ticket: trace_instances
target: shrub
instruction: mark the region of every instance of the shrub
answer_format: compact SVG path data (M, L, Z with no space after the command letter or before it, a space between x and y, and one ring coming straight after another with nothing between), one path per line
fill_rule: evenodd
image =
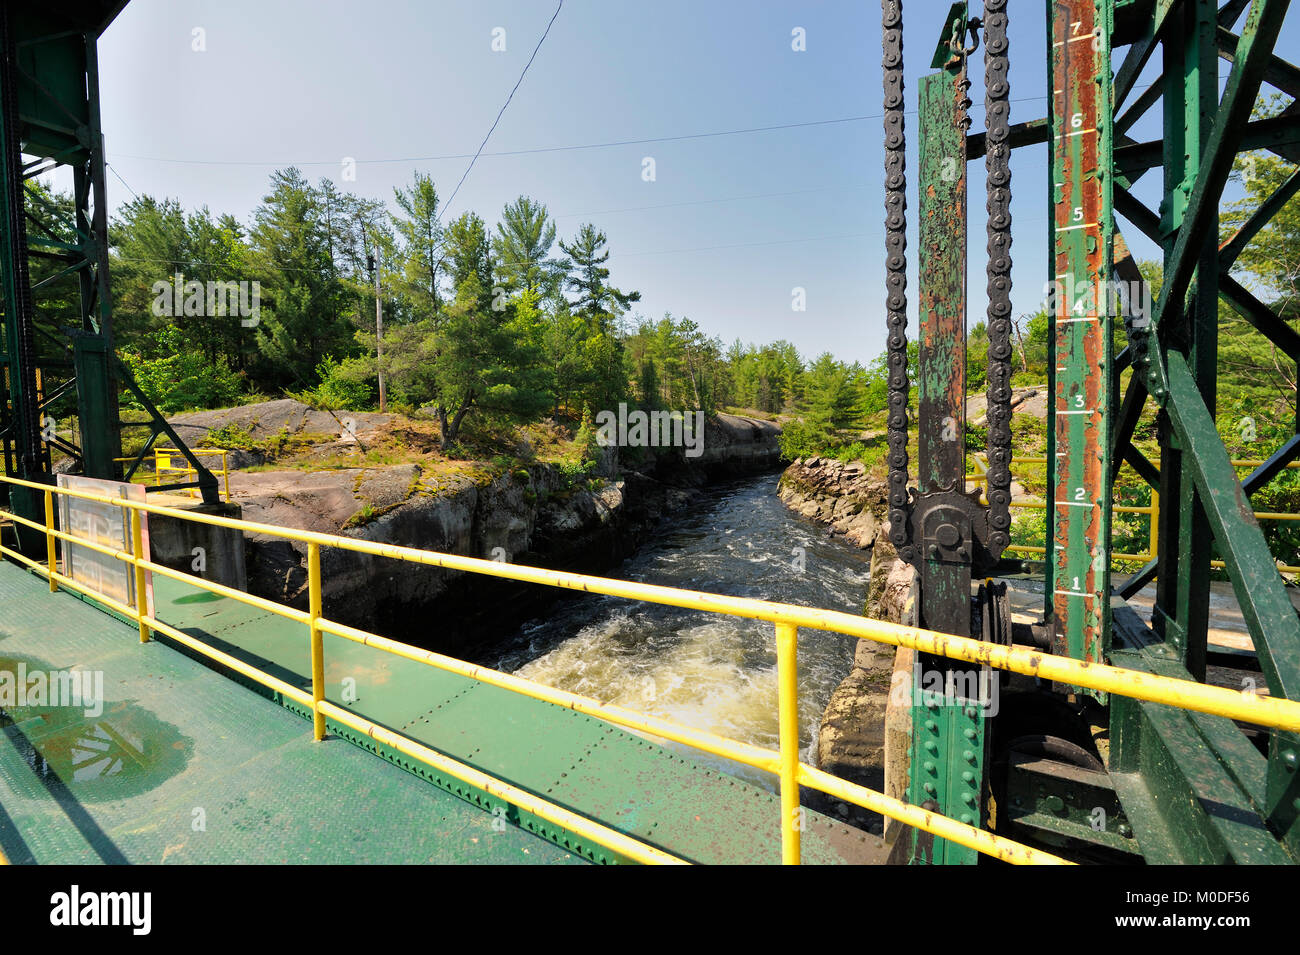
M142 390L164 414L196 408L224 407L239 403L242 383L241 376L221 360L211 364L200 352L182 350L177 334L172 329L163 329L159 334L159 343L165 351L160 357L149 358L139 353L124 350L122 357ZM143 407L128 390L123 405L136 408Z
M598 438L598 430L594 424L589 405L584 402L581 424L575 440L580 452L580 459L584 462L595 462L599 460L602 451Z
M319 381L317 385L296 393L288 392L289 396L305 403L318 410L326 411L347 410L363 410L371 405L371 391L367 382L356 379L345 362L340 362L327 355L317 366L316 371Z
M835 442L831 435L816 424L801 420L792 420L784 424L779 440L782 457L789 460L820 454L833 446Z

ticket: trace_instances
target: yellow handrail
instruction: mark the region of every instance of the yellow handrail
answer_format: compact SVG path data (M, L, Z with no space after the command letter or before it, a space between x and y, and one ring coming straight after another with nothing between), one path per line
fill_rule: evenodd
M172 465L171 460L172 456L184 457L179 450L168 448L154 448L154 486L162 485L163 474L188 475L196 475L198 470L186 465ZM229 475L230 471L228 460L229 450L220 448L193 448L189 451L197 457L219 455L221 459L221 469L208 469L215 475L220 475L223 480L225 501L229 502L231 498ZM129 463L135 461L134 457L114 458L115 463ZM196 493L191 488L191 497Z
M91 596L139 624L144 638L148 629L157 630L298 702L313 713L313 736L326 715L375 737L430 765L447 758L326 701L323 690L323 654L314 644L324 631L538 699L564 705L615 724L634 728L779 775L781 786L783 861L798 862L800 822L798 786L802 784L1009 862L1062 863L1060 858L834 777L798 761L796 676L797 630L801 626L875 640L967 662L1284 729L1300 730L1300 703L1062 657L826 610L624 581L421 550L186 511L0 476L7 483L179 519L308 543L309 611L303 612L157 564L133 552L94 545L55 529L49 515L46 526L0 510L0 515L44 532L49 540L71 541L106 553L142 571L156 572L308 625L313 645L312 690L309 694L214 649L147 614L142 603L132 608L96 593L69 578L0 545L0 550L60 584ZM327 620L321 615L319 549L323 546L503 578L768 621L777 626L780 748L773 752L633 712L423 650ZM625 836L557 807L482 775L472 777L513 803L639 861L666 861L653 846L631 847ZM453 773L479 773L471 767L451 761L435 764Z
M1148 515L1149 519L1149 542L1147 553L1116 552L1111 554L1111 559L1146 563L1154 559L1158 551L1158 533L1160 508L1158 491L1152 487L1151 492L1152 503L1147 506L1125 505L1112 505L1111 512ZM966 482L987 486L988 479L987 464L979 454L973 454L972 459L979 470L975 473L965 475ZM1300 513L1255 511L1253 516L1258 520L1300 521ZM1046 502L1020 499L1013 499L1008 506L1023 509L1046 510ZM1010 545L1006 549L1011 552L1042 555L1046 553L1046 547L1035 545ZM1047 457L1011 457L1011 464L1046 465ZM1231 461L1236 468L1257 467L1265 462L1245 459ZM1278 563L1279 572L1300 575L1300 567ZM1223 560L1210 560L1213 569L1224 569L1226 565ZM1300 469L1300 462L1290 462L1286 468ZM1153 458L1151 463L1158 466L1160 458Z

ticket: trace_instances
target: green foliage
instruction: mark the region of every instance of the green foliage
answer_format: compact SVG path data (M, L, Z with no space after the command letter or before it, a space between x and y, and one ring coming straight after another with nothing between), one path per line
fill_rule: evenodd
M966 387L968 393L984 389L987 385L988 352L989 340L986 323L981 319L968 333L966 354L967 362L967 373Z
M785 340L758 349L753 345L743 345L738 339L728 351L726 357L731 370L732 388L731 403L764 412L773 413L794 409L803 398L804 362L794 345Z
M1011 541L1013 545L1022 546L1044 547L1047 534L1046 509L1035 509L1017 508L1012 511Z
M165 326L152 339L160 351L152 358L126 348L120 353L137 383L163 413L169 413L198 408L216 407L238 403L241 387L241 377L228 367L223 358L211 363L199 352L183 348L179 331L172 326ZM134 408L142 407L128 390L123 397L124 406Z
M472 288L461 289L456 302L446 312L429 368L436 412L439 418L444 448L456 441L464 418L473 409L490 417L510 416L530 418L549 406L552 400L544 379L538 339L538 316L534 294L527 292L503 309L482 306L482 297ZM476 285L476 279L471 278L466 286Z
M563 282L567 289L576 292L578 296L570 305L576 313L590 316L623 314L631 304L640 300L640 292L623 293L607 283L611 271L603 265L610 257L606 235L589 223L583 225L571 245L560 240L561 250L570 257L574 273Z
M1150 515L1137 514L1116 510L1112 514L1112 552L1116 554L1124 553L1137 555L1146 554L1150 545ZM1149 507L1151 502L1151 488L1143 483L1125 483L1116 485L1113 495L1113 504L1117 507ZM1136 565L1140 561L1128 561Z
M344 315L346 290L339 278L332 252L332 221L326 210L338 200L331 184L318 189L309 185L298 170L291 168L273 173L270 191L254 214L253 239L260 271L268 277L271 289L264 297L261 321L257 329L261 376L280 385L311 384L320 361L327 355L347 355L351 349L352 330Z
M480 295L485 296L484 305L490 299L492 284L490 260L490 245L483 219L473 212L466 212L447 225L443 238L443 248L450 270L450 276L453 288L459 294L460 290L470 288L472 282Z
M584 403L580 427L575 442L580 450L580 461L585 462L593 462L598 461L602 451L598 438L598 432L589 406Z
M581 461L577 462L558 462L555 467L562 478L565 486L572 487L586 484L592 477L594 469L594 463L590 461Z
M492 250L497 259L495 264L505 288L510 291L526 290L546 296L557 293L568 267L568 261L551 257L550 252L556 238L556 228L545 205L527 196L521 196L514 202L506 205L492 241Z
M320 408L365 407L373 403L381 367L393 407L432 407L446 427L445 444L456 445L463 420L476 415L488 423L527 419L548 410L557 417L583 406L608 411L633 398L646 407L712 411L729 405L773 415L806 406L805 364L791 343L724 348L690 319L639 320L629 333L618 318L641 297L611 284L606 234L587 223L552 256L557 232L544 204L525 196L508 205L492 230L472 211L440 226L438 189L422 172L394 193L392 207L340 191L327 179L313 185L293 168L276 171L248 229L229 216L186 212L177 202L145 196L123 206L112 227L118 339L152 392L166 395L166 406L232 404L243 390L260 395L292 394ZM259 281L260 320L242 324L235 315L194 315L180 320L154 315L155 283ZM883 360L866 373L844 366L853 396L845 398L843 381L819 390L812 410L836 426L855 421L864 382L867 408L884 409ZM372 256L377 267L385 329L382 359L375 333L375 275L366 266ZM69 196L42 193L44 202L69 207Z
M822 454L834 444L834 438L815 422L802 420L791 420L784 424L779 440L783 459L791 460Z
M805 381L809 418L822 429L828 431L859 429L864 426L869 410L867 399L867 373L856 363L847 366L828 353L822 353L808 369Z
M854 461L861 461L866 464L869 470L875 470L884 466L888 450L883 438L868 442L857 441L840 445L829 450L826 455L849 464Z
M229 450L241 450L262 453L274 457L282 453L292 445L303 443L301 439L296 441L284 426L275 434L265 438L254 438L249 430L234 424L230 424L220 428L210 429L203 443Z
M216 447L232 450L249 450L260 449L260 445L253 440L249 431L236 425L232 424L219 428L210 429L205 439L205 443L209 443Z
M316 368L317 385L298 392L289 392L291 396L317 409L326 411L345 410L357 411L368 409L372 400L370 386L354 374L348 374L348 366L337 361L331 356L326 356Z
M988 437L988 427L967 423L965 430L965 447L966 451L982 452L986 450Z
M1293 316L1300 289L1300 200L1294 197L1285 204L1244 248L1237 259L1237 266L1252 275L1262 287L1262 298L1280 302ZM1238 154L1234 162L1233 178L1240 182L1246 194L1242 200L1231 205L1221 218L1221 240L1228 238L1235 229L1244 223L1263 200L1278 192L1296 168L1296 164L1263 150ZM1276 94L1259 100L1254 111L1255 120L1273 118L1291 105L1290 98Z
M685 318L678 320L668 314L656 324L642 319L626 341L625 350L638 386L640 400L645 407L678 410L701 410L709 414L728 401L730 386L730 376L719 339L707 337L695 322Z
M400 289L416 317L431 317L436 315L440 304L440 289L439 276L443 262L444 229L440 224L438 214L439 196L431 176L416 172L410 187L394 189L395 202L402 214L390 216L401 241L401 255Z

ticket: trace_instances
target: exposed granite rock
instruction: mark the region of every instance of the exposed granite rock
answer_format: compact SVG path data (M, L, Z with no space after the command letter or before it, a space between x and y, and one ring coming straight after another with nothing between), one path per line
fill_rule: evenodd
M719 413L705 420L703 452L695 461L711 470L735 473L754 473L775 469L779 464L781 455L779 443L781 428L776 422L724 413Z
M813 456L805 460L796 460L783 474L778 487L778 494L785 505L803 517L827 525L833 534L844 537L853 546L863 549L871 547L879 537L880 523L887 510L887 484L870 476L864 463L858 460L847 464L834 459Z
M817 765L827 772L878 791L885 791L890 744L886 732L886 712L898 699L894 646L863 640L858 643L852 670L833 692L822 717L818 739ZM913 570L899 560L886 534L880 534L873 548L869 590L863 615L897 622L906 617ZM876 834L883 830L882 816L823 795L814 806ZM909 698L904 683L902 697Z
M701 487L713 481L772 471L781 465L780 441L781 427L776 422L729 414L719 413L705 418L703 439L698 456L687 456L685 447L653 448L621 447L617 449L618 467L639 472L668 484L690 487ZM613 473L613 469L604 469L601 473Z
M887 537L887 484L871 475L863 461L845 462L813 455L794 462L782 476L777 493L785 505L803 517L827 526L830 533L861 549L872 548L871 579L863 615L895 621L902 620L911 588L911 568L901 563ZM885 791L887 755L886 715L895 685L895 646L864 640L858 643L851 671L833 692L821 720L817 746L818 766L834 775L879 791ZM819 794L810 794L811 805L859 827L879 834L883 828L882 816Z
M169 422L182 440L192 447L204 445L211 430L234 426L246 432L254 439L267 439L284 432L290 435L337 435L344 440L354 440L392 423L394 415L369 412L319 411L296 399L286 398L228 408L193 412L171 418Z
M425 473L418 462L392 466L249 472L231 470L230 485L248 520L490 560L502 560L589 573L604 573L630 555L661 518L694 502L700 487L715 479L770 470L780 464L779 424L725 413L706 418L701 453L689 458L685 448L613 448L601 459L597 482L574 483L556 468L542 463L494 475L469 462L440 462L437 472ZM551 589L327 548L322 553L324 611L335 619L446 652L472 655L475 644L548 607L561 593ZM361 446L384 435L409 445L414 453L430 452L434 437L405 427L398 416L363 412L323 412L290 398L180 416L170 420L180 437L192 446L211 444L210 431L232 425L260 442L283 435L314 440L317 445L301 461ZM306 606L305 547L268 536L249 538L247 557L250 590L271 599ZM260 452L233 451L232 470L264 462Z
M170 418L168 422L185 444L194 449L215 444L210 434L215 430L232 427L247 434L252 441L271 443L279 437L306 441L318 455L363 449L383 431L391 429L397 419L395 415L370 412L319 411L296 399L286 398L226 408L191 412ZM261 450L236 448L228 451L227 464L233 470L268 463L268 454ZM170 439L159 440L159 447L170 446ZM426 437L409 431L411 438ZM427 452L429 447L416 449Z
M232 474L232 491L250 520L453 554L587 572L605 571L628 555L660 517L696 496L636 474L594 486L570 486L558 469L541 464L490 478L478 472L425 478L416 465L365 468ZM403 638L445 652L472 651L477 634L496 632L495 620L515 619L556 596L555 590L328 548L321 553L325 612L337 620ZM249 586L254 593L296 606L306 600L305 545L256 536L248 538Z

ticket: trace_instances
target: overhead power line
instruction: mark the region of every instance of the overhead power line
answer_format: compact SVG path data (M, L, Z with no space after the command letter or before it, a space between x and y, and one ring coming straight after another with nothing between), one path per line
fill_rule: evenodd
M134 198L139 201L140 197L123 178L111 164L105 163L106 166L128 191L130 191Z
M873 113L820 120L803 121L673 135L490 151L484 151L482 147L474 153L465 153L354 160L357 165L374 165L446 161L464 159L507 157L708 139L794 129L834 126L883 119L883 113ZM193 165L267 167L276 168L339 165L340 159L267 161L259 160L225 160L148 156L125 153L116 153L121 158L152 162ZM1047 100L1044 95L1011 98L1010 102L1041 102ZM1136 92L1155 84L1137 84L1132 89ZM917 110L905 110L906 115L917 115ZM970 109L980 110L984 105L976 103ZM1220 79L1226 79L1226 73Z
M449 208L483 150L527 73L545 40L563 5L563 0L559 0L559 3L525 66L519 78L502 106L488 131L460 179L447 202L443 204L442 210L436 218L441 219L443 213Z
M478 157L505 157L685 141L742 135L792 129L832 126L882 119L884 114L865 114L837 118L776 124L655 137L651 137L484 152L356 160L358 165L370 165L442 161ZM216 160L157 157L118 153L120 157L144 161L195 165L271 167L338 165L340 160L280 161ZM1012 102L1041 101L1044 96L1018 98Z

